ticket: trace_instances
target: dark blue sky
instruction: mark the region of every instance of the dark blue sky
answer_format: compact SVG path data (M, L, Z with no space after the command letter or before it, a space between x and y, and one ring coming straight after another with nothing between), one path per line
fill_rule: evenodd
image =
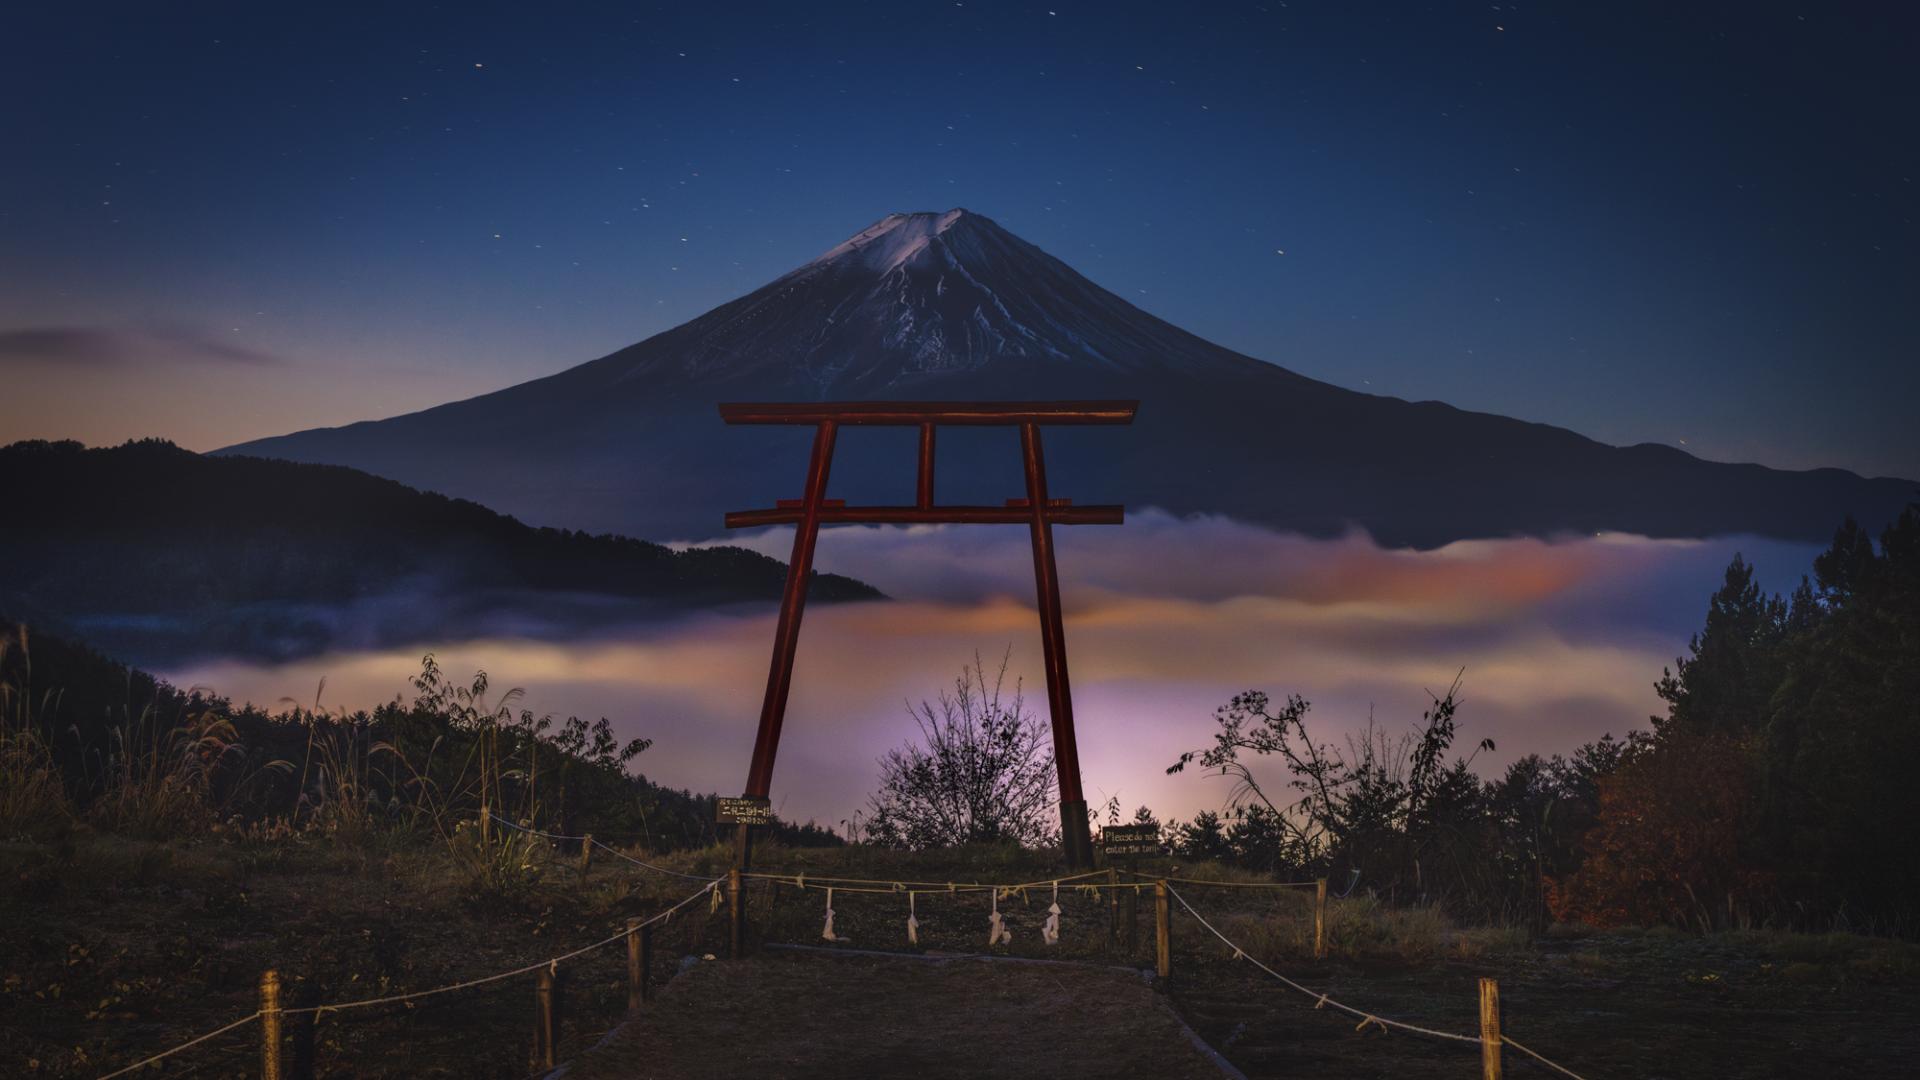
M0 435L167 436L199 449L304 426L388 415L549 373L668 328L790 269L889 211L965 207L987 214L1148 310L1218 342L1343 386L1556 422L1608 440L1680 442L1706 457L1920 476L1916 239L1920 34L1907 4L958 4L728 5L228 5L12 6L0 20L0 371Z

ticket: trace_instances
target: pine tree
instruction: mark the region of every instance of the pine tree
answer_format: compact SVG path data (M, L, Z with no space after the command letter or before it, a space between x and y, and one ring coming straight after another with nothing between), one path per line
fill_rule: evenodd
M1727 570L1723 584L1710 600L1704 629L1690 640L1690 657L1677 658L1675 668L1664 672L1655 689L1670 708L1668 717L1652 717L1656 730L1663 733L1724 736L1737 739L1759 730L1764 725L1770 700L1781 679L1781 647L1787 635L1790 608L1780 597L1764 595L1753 578L1753 567L1737 554Z

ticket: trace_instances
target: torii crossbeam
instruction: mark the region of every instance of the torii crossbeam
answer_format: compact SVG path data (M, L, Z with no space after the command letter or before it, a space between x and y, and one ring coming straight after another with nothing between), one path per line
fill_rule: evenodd
M1089 822L1079 772L1052 526L1123 523L1122 505L1073 506L1071 500L1049 497L1039 428L1048 425L1119 425L1132 423L1138 401L1054 401L1050 402L969 402L737 403L718 406L725 423L814 425L815 435L802 499L778 501L773 509L727 513L724 524L730 528L793 524L796 528L745 796L766 799L790 689L800 626L819 528L827 524L876 523L1028 524L1031 535L1052 735L1057 769L1064 855L1071 866L1088 867L1092 862ZM913 506L852 506L825 498L837 431L843 425L909 426L919 428L917 496ZM936 428L948 425L1019 427L1027 497L1007 499L1004 505L936 505L934 477ZM744 824L741 855L745 859Z

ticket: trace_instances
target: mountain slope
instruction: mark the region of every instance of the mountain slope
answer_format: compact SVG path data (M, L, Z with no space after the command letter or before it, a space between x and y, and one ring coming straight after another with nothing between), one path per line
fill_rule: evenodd
M349 469L232 456L207 458L158 441L89 450L76 443L25 442L0 449L0 485L14 511L0 521L0 611L143 658L217 651L283 655L316 651L347 638L373 644L469 635L506 620L521 629L677 609L778 599L786 568L775 560L737 548L676 551L643 541L531 527L476 504L421 491ZM815 594L828 601L877 597L869 585L834 575L818 575Z
M634 346L545 378L410 415L246 443L233 452L345 465L486 501L528 519L663 537L716 535L722 512L797 494L807 437L802 431L724 428L712 409L721 400L1140 398L1143 406L1134 428L1051 432L1046 443L1054 490L1077 499L1229 515L1278 527L1328 535L1358 525L1388 544L1435 545L1462 538L1614 529L1667 537L1749 532L1815 540L1849 512L1873 524L1888 519L1915 494L1914 484L1830 470L1795 472L1705 462L1664 446L1613 447L1549 426L1344 390L1219 347L1143 312L977 213L893 214L769 285ZM1021 492L1012 432L956 432L940 445L943 497L992 500ZM833 473L834 496L901 499L911 486L910 433L862 431L844 435Z

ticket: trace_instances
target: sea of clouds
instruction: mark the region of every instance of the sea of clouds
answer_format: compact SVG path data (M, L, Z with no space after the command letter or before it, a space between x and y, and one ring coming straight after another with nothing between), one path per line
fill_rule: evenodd
M1221 803L1226 784L1197 774L1164 775L1177 754L1207 742L1213 709L1244 688L1305 695L1318 733L1337 743L1369 721L1400 731L1461 674L1460 746L1496 740L1475 765L1490 773L1523 753L1561 753L1598 736L1644 726L1659 704L1651 686L1700 624L1708 597L1735 551L1756 562L1769 589L1788 589L1810 563L1815 547L1757 539L1657 540L1623 535L1463 541L1428 551L1382 548L1361 533L1324 541L1208 517L1181 519L1152 510L1131 515L1125 526L1057 529L1077 727L1087 795L1180 816ZM822 534L816 565L873 582L893 600L809 608L776 776L776 801L788 817L839 823L873 786L876 756L913 733L905 704L933 696L977 655L1024 683L1028 705L1045 716L1030 550L1024 527L841 527ZM732 793L741 786L757 718L772 636L772 611L756 608L639 619L576 636L500 635L339 652L283 663L216 659L166 672L171 679L266 704L287 695L308 700L323 676L332 704L358 707L401 694L429 648L451 674L488 670L497 687L522 686L536 711L612 718L621 731L658 740L641 761L645 772L670 785ZM786 559L792 532L781 528L727 541Z

